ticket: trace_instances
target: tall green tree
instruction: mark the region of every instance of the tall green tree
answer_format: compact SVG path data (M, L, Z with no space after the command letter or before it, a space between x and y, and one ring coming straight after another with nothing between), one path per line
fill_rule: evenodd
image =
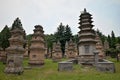
M109 47L112 48L111 43L111 39L110 35L108 35L107 40L109 43Z
M58 28L57 29L57 33L56 31L54 35L55 37L55 42L60 41L61 45L61 49L64 57L65 49L65 45L66 41L67 41L71 40L69 39L72 38L72 32L70 27L68 26L70 25L66 25L66 26L61 23L60 24Z
M54 33L56 34L54 34L56 39L56 43L58 41L60 41L61 45L61 49L63 54L61 55L64 55L65 49L65 41L66 43L65 38L65 27L61 22L58 28L57 27L57 32Z
M65 39L67 41L69 41L72 36L72 32L70 27L68 26L70 25L66 25L64 33Z
M0 38L1 42L0 40L1 44L0 42L2 48L3 48L4 51L8 46L9 48L10 43L9 45L9 40L8 40L11 36L10 31L7 25L6 25L1 32L0 36L1 34L1 40Z
M116 48L116 40L114 32L112 30L111 35L111 46L112 48Z
M120 44L120 37L117 37L117 43Z

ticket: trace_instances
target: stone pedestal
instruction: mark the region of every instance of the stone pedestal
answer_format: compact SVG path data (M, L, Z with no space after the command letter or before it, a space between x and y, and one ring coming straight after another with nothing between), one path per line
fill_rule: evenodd
M115 65L113 62L106 60L103 59L103 61L99 62L98 63L96 66L96 68L98 71L107 72L115 73L116 72Z
M73 63L72 62L62 61L64 62L59 62L58 65L58 71L72 71L73 69Z
M7 67L5 69L5 73L19 74L23 73L24 69L22 64L23 60L23 54L10 54L6 55L10 57L7 58Z
M95 67L98 63L99 59L98 53L99 55L99 51L95 51L93 52L95 56Z

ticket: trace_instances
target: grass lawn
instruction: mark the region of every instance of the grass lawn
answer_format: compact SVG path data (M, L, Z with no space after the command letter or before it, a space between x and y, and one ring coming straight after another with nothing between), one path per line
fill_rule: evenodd
M3 72L5 67L5 65L3 65L0 61L0 80L120 80L120 62L116 62L116 60L112 59L111 60L115 63L116 69L116 73L100 72L96 71L95 68L91 67L92 68L88 67L90 68L86 67L88 68L78 65L74 65L74 70L72 71L65 71L59 72L57 71L58 63L53 63L52 60L48 59L45 60L45 64L44 66L39 68L37 67L38 68L33 68L28 70L24 70L24 73L21 75L6 74ZM24 60L24 66L27 66L28 60Z

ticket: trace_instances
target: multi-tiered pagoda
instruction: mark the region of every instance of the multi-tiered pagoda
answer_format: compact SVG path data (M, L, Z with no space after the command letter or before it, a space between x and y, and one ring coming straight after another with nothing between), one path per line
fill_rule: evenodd
M76 47L74 42L73 42L71 38L69 42L66 42L65 49L66 57L69 58L74 58L78 55L75 53L77 53L75 49L77 49L74 47Z
M11 30L11 38L9 40L10 46L6 49L7 55L7 61L5 71L5 73L16 74L21 74L23 71L23 64L22 66L23 59L23 55L25 51L23 47L23 46L25 42L24 37L25 33L22 27L22 25L19 19L20 18L17 18L14 23Z
M79 25L80 23L79 29L80 27L79 36L79 45L78 43L79 51L79 56L78 61L80 65L80 63L83 64L90 64L94 63L94 56L93 52L96 48L95 33L96 32L92 29L94 25L92 25L92 21L93 23L92 19L91 15L92 16L89 12L87 12L85 8L84 10L81 14L80 17L79 21L80 19Z
M29 64L32 66L39 66L44 64L44 59L45 51L45 47L44 34L43 27L40 25L36 25L34 31L34 33L32 37L30 49L29 60Z
M62 53L61 48L59 40L58 42L53 44L53 46L52 57L53 61L60 61L62 57Z

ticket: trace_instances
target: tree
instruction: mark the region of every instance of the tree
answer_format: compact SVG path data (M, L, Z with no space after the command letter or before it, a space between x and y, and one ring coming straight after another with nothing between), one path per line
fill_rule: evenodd
M61 22L58 28L57 29L57 33L56 31L54 35L55 37L55 42L56 42L60 41L61 45L61 49L63 54L62 54L64 57L65 49L65 45L66 41L67 41L71 40L69 39L72 38L72 34L71 29L69 26L69 25L64 26Z
M72 36L71 27L70 29L69 25L66 25L64 34L65 36L65 40L68 41L69 41Z
M32 38L32 34L30 34L26 36L26 40L28 44L28 47L30 47L31 43L32 42L30 42Z
M111 43L111 39L110 35L108 35L107 40L109 43L109 47L112 48Z
M8 46L9 48L10 43L9 45L9 40L8 40L11 36L10 31L7 25L6 25L1 32L0 37L1 35L1 40L0 38L1 42L0 40L1 44L0 42L2 48L3 48L4 51Z
M15 29L16 28L22 29L23 30L22 24L20 19L17 17L13 23L12 26L11 30Z
M78 35L73 35L73 40L77 45L79 41L79 39Z
M111 46L112 48L116 48L116 40L114 32L112 30L111 35Z
M52 34L48 35L50 34L46 34L45 36L45 40L47 48L48 48L52 49L53 43L55 40L55 36Z
M117 37L117 43L120 44L120 37Z
M61 22L58 28L57 29L57 33L56 31L54 35L56 39L55 43L56 42L60 41L61 45L61 49L63 54L62 54L64 57L65 47L65 41L66 43L65 38L65 27Z
M103 45L104 43L104 42L107 37L101 32L97 29L97 31L96 31L100 38L102 42Z

